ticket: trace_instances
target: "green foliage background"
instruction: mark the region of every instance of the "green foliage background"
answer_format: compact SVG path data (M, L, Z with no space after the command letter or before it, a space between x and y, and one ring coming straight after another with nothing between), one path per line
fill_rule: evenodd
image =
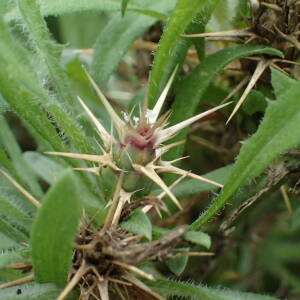
M202 32L240 24L239 11L246 8L245 1L191 0L128 0L65 0L14 0L0 2L0 167L40 201L43 206L38 211L0 174L0 284L23 276L20 272L6 268L11 263L32 261L36 282L22 286L22 295L16 296L16 287L0 291L0 299L54 299L61 289L71 262L71 249L83 206L88 214L92 215L100 210L95 222L102 226L106 212L105 202L98 178L82 173L75 173L69 169L76 167L88 167L87 163L74 160L49 157L42 152L55 151L99 154L93 129L76 100L77 95L81 96L109 131L110 122L105 110L92 91L81 65L86 66L102 89L112 98L116 107L127 110L143 100L143 92L147 93L150 106L154 105L156 100L176 66L185 71L178 72L172 90L168 109L172 111L169 123L174 124L190 117L205 106L217 104L233 89L223 68L242 57L265 54L282 57L278 50L259 45L238 45L212 46L213 54L207 55L209 47L203 39L189 39L182 37L183 33ZM220 300L249 299L266 300L287 297L292 300L300 296L300 279L297 273L300 261L299 222L299 193L291 195L292 213L287 211L279 189L283 185L293 187L293 178L273 187L234 222L236 229L229 238L219 232L220 222L225 220L236 207L262 190L268 180L266 171L274 161L280 161L284 152L300 145L300 83L273 69L270 83L266 88L253 91L253 111L260 113L260 120L247 112L247 106L243 106L230 130L235 126L244 139L237 157L226 162L218 158L210 164L210 158L217 155L201 150L199 145L192 143L187 130L175 137L173 141L183 140L184 144L170 152L167 158L171 160L186 154L198 153L182 165L208 178L225 184L219 195L212 186L190 179L185 179L173 191L185 204L198 198L203 200L196 204L196 214L186 217L192 231L204 230L209 233L216 256L211 265L203 258L181 261L177 268L184 271L179 280L169 280L170 271L161 274L161 280L149 284L153 289L170 298L178 296L190 299ZM157 25L162 30L152 62L147 92L135 71L139 64L138 52L131 47L134 41L144 36ZM143 234L150 240L161 233L142 212L137 211L122 227L136 234ZM192 46L200 60L193 66L185 67ZM200 247L207 246L208 237L199 235L195 237ZM31 141L27 150L21 136L23 131ZM127 89L122 80L122 67L126 70ZM288 163L296 167L299 163L299 156ZM221 123L230 112L231 107L225 110ZM92 55L78 49L93 49ZM261 232L256 231L256 226L268 228ZM242 142L236 133L235 144ZM210 265L214 272L204 272ZM213 288L220 285L227 289ZM190 284L191 280L199 283Z

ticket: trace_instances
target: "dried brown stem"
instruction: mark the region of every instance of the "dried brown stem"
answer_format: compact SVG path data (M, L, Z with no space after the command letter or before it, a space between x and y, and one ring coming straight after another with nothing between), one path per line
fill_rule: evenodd
M0 284L0 289L3 289L11 287L16 286L33 281L34 279L34 275L30 275L25 277L6 283L5 283L1 285Z
M120 193L123 181L124 174L122 171L119 175L118 181L116 187L112 203L106 218L102 231L104 232L109 229L112 224L113 218L115 214L116 208L117 210L120 194Z

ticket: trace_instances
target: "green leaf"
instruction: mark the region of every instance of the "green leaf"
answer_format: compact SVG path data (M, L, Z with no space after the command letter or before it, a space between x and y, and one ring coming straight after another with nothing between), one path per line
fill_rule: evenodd
M73 148L80 153L92 153L94 150L86 135L83 134L79 128L75 118L70 116L67 111L64 111L62 107L56 99L50 96L48 92L38 83L42 81L35 72L35 66L32 65L29 57L30 55L28 51L21 47L19 43L13 37L6 24L0 19L0 33L2 41L0 44L0 91L5 98L20 116L46 141L50 144L55 151L67 152L62 139L66 137L72 142ZM72 167L86 166L86 164L75 160L65 159ZM91 182L88 178L88 174L81 173L81 177L87 186L91 186Z
M27 242L28 240L28 236L25 235L16 225L11 223L10 221L5 218L1 217L0 220L0 232L7 237L14 241L18 243ZM1 249L1 245L0 247Z
M135 234L144 236L149 240L151 240L152 236L152 224L147 215L140 210L138 209L131 213L127 221L121 223L121 227L126 230Z
M128 5L129 0L122 0L121 8L122 16L124 17L126 9Z
M9 104L7 103L1 94L0 92L0 116L7 112L10 108Z
M36 173L38 175L49 184L54 184L57 178L59 178L62 174L64 172L65 168L56 162L52 159L37 152L29 151L28 151L23 154L24 158L31 167Z
M210 15L211 9L208 8L215 5L214 1L202 0L204 1L194 0L179 0L165 28L159 43L159 46L154 59L153 66L150 77L149 90L149 101L150 107L152 107L165 86L167 81L174 70L176 65L180 64L185 58L188 47L192 41L181 37L187 27L200 11L204 15L203 20L208 19L205 15L206 14Z
M278 97L292 86L295 81L295 80L291 78L279 71L273 68L271 70L272 87L273 85L275 95Z
M15 175L15 171L14 169L11 161L8 157L6 153L1 146L0 144L0 165L5 167L8 170Z
M56 16L74 13L87 12L85 11L102 12L113 12L120 11L120 5L119 0L80 0L82 1L74 0L63 1L59 0L54 0L50 1L46 0L38 0L41 8L41 13L43 17L52 16ZM151 15L156 18L163 19L166 17L158 11L153 11L145 8L144 3L138 3L135 1L128 1L127 11L132 11L147 15ZM19 10L14 7L9 8L11 9L2 10L5 17L5 21L8 22L18 20L22 17L21 16ZM164 0L165 4L167 2L172 3L174 0Z
M2 268L11 264L16 263L24 262L28 262L30 261L30 257L31 251L27 248L22 247L15 250L10 250L0 253L0 268Z
M152 228L152 237L154 240L158 239L170 231L170 229L159 227L154 225Z
M49 284L42 284L32 283L30 284L29 284L18 286L13 287L2 290L1 291L0 296L0 300L51 300L56 299L59 294L60 294L61 290L56 287L55 285ZM66 300L74 300L78 297L72 296L67 297Z
M9 200L1 195L0 196L0 215L4 216L9 219L16 224L25 228L29 231L32 221L32 220L29 216L24 210L18 202L10 200Z
M265 114L264 118L256 133L244 143L242 147L236 163L233 170L221 192L218 198L214 200L209 208L191 225L191 229L195 230L200 228L204 224L220 210L232 197L238 190L265 170L275 158L285 151L300 143L300 138L297 132L300 132L300 102L294 100L300 98L300 81L295 81L286 92L280 95L276 101L270 102Z
M183 255L167 260L166 259L166 264L171 271L176 275L178 276L182 274L182 273L185 269L188 262L188 257L187 255ZM189 249L190 248L186 248L182 249L175 249L177 250L181 250L184 252L188 251Z
M190 195L194 195L201 192L206 191L216 190L217 188L216 186L203 182L198 181L200 180L190 179L185 179L172 189L173 194L178 197L188 196ZM225 183L233 168L233 165L227 165L227 166L220 168L206 174L202 175L200 175L208 179L213 180L221 184Z
M264 112L267 106L267 103L265 97L261 92L254 90L252 90L247 97L241 108L246 113L251 116L252 115L257 112Z
M52 86L60 99L60 103L65 102L69 104L69 110L74 111L73 107L77 105L76 97L72 90L68 79L60 61L61 46L55 44L53 40L51 40L47 26L40 12L40 8L36 0L23 0L18 2L19 4L19 8L28 31L30 40L36 52L37 57L40 57L42 61L47 67L47 72L49 76L48 80L52 83Z
M145 16L149 16L154 18L158 20L155 21L161 20L159 21L167 21L168 17L164 12L162 13L158 11L143 9L137 8L139 9L133 9L130 11L134 12L145 15ZM166 0L168 1L169 4L167 4L167 2L163 2L165 3L163 4L168 6L165 6L170 8L169 10L171 10L171 7L173 7L174 4L175 3L170 0ZM128 11L129 11L128 7L127 10Z
M74 174L68 170L50 189L43 200L42 205L38 212L36 219L33 225L31 241L32 247L32 253L33 267L36 280L40 283L55 283L62 286L66 281L67 274L71 264L72 248L74 239L78 228L78 224L81 212L81 203L80 190L77 189L77 183Z
M58 18L59 22L59 37L60 43L64 44L68 47L62 52L62 59L64 63L68 62L72 55L79 59L80 56L75 49L82 49L91 48L97 37L101 31L106 24L108 20L108 16L103 13L95 11L90 11L86 12L80 12L71 14L67 14L63 15ZM82 63L80 62L80 68ZM74 76L78 76L75 73ZM76 93L76 90L73 91ZM67 67L66 65L63 67Z
M180 296L185 298L188 297L195 300L205 299L206 300L279 300L276 298L252 293L248 293L228 290L229 289L213 288L209 288L202 285L198 285L176 281L166 280L158 280L154 282L147 282L154 290L165 297Z
M294 231L299 229L300 227L300 207L298 207L293 213L291 217L291 227L293 231L294 229Z
M0 115L0 139L8 153L19 176L23 181L27 183L31 190L37 197L41 197L43 194L43 192L37 181L37 179L31 168L31 166L27 164L27 162L23 159L22 152L13 134L4 117ZM26 176L23 175L26 174Z
M239 45L237 46L228 47L219 51L208 57L191 72L181 83L177 91L175 101L172 107L172 114L170 118L170 123L175 124L180 122L193 116L200 102L205 100L202 96L215 76L219 72L228 64L234 60L247 56L258 54L270 54L279 56L283 55L277 50L263 46L247 45ZM182 145L170 150L166 156L169 160L180 157L182 156L184 145ZM174 141L185 140L187 135L187 129L180 132L173 140Z
M300 263L300 243L293 241L280 241L273 239L269 239L264 242L261 246L259 250L260 264L264 266L270 266L268 267L274 266L285 263Z
M50 118L55 121L56 128L59 129L61 135L66 135L71 140L73 145L82 153L92 152L92 147L84 134L80 131L75 118L70 116L67 109L58 102L55 98L50 96L48 91L42 87L42 79L37 74L34 66L29 59L31 54L19 45L10 32L6 24L0 19L0 32L2 40L0 44L0 81L1 93L5 98L18 113L21 116L43 137L51 144L56 151L64 151L65 148L56 131L54 126L50 122L46 116L45 109ZM40 105L43 104L43 109Z
M43 17L50 16L55 16L86 11L104 11L108 12L113 11L120 11L120 5L119 1L109 0L80 0L82 1L74 0L63 1L59 0L50 0L52 1L44 0L38 0L41 8L41 13ZM19 19L21 17L19 12L17 8L12 8L6 12L5 16L5 20L10 21L15 19ZM134 1L129 1L128 9L137 9L140 7L135 4L130 3Z
M39 81L36 75L32 71L30 60L28 58L28 54L15 40L10 33L8 27L0 17L0 33L2 42L0 44L0 89L2 94L5 99L18 114L26 121L46 140L58 151L64 151L64 148L54 128L49 121L45 113L41 109L39 104L34 101L40 95L40 100L44 100L45 94L38 84ZM46 94L46 100L48 97Z
M184 236L185 240L192 242L199 245L203 246L208 249L211 247L211 239L209 235L203 232L197 231L187 231Z
M138 14L133 12L127 12L125 16L121 19L119 15L114 16L107 25L101 32L95 43L94 48L93 59L91 69L93 77L103 89L106 85L109 77L118 64L121 59L124 55L126 51L133 42L135 40L145 32L150 26L156 22L156 19L152 17ZM145 0L145 6L154 9L165 12L173 7L173 2L169 1L149 0Z
M3 251L10 249L13 249L19 246L15 240L9 237L3 233L1 232L1 228L0 231L0 250ZM0 221L1 223L1 219Z

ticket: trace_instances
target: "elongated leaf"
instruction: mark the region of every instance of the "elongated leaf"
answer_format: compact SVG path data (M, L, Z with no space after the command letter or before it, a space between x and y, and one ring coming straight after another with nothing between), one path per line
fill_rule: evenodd
M80 0L82 1L74 0L63 1L59 0L54 0L50 1L46 0L38 0L39 4L41 8L41 13L43 17L51 16L55 16L73 13L89 11L108 12L115 12L121 10L119 0ZM145 9L144 3L139 3L136 1L128 1L127 11L132 11L137 12L141 14L150 15L156 18L164 20L167 17L158 11L154 11L150 9ZM18 20L22 17L18 9L13 6L9 8L3 9L3 13L5 13L5 21L8 22ZM172 0L164 0L167 1L174 1Z
M31 94L24 90L16 89L16 82L9 80L7 76L7 72L4 72L5 68L7 68L7 65L3 65L0 61L0 76L1 90L5 96L7 100L19 115L33 127L37 132L41 136L51 144L54 149L62 149L59 151L63 151L62 143L59 138L59 137L55 131L55 129L51 124L44 113L40 109L34 98ZM34 114L34 118L32 117ZM22 99L22 101L19 100Z
M15 173L13 166L6 153L0 145L0 165L3 166L11 172L14 172Z
M77 188L76 179L71 171L67 171L48 192L42 202L43 203L39 211L33 226L31 239L33 267L36 280L41 283L47 283L51 282L60 285L65 284L67 277L67 273L70 267L72 252L72 246L75 236L81 212L81 201L80 192Z
M24 158L27 162L38 175L49 184L54 184L56 180L56 179L60 177L64 171L64 167L60 165L56 162L50 158L46 156L36 152L35 152L28 151L24 153Z
M52 84L58 96L61 103L65 102L69 103L69 107L73 112L77 104L76 97L71 89L71 87L65 72L60 61L60 57L61 47L54 43L50 36L46 23L40 13L40 8L36 0L23 0L18 2L21 13L29 34L30 39L36 52L36 53L47 67L48 74Z
M208 2L205 8L200 11L194 18L189 25L185 32L185 33L189 34L202 33L206 30L206 26L208 22L209 22L213 12L220 2L220 0L214 0ZM205 38L200 38L198 39L190 39L190 43L194 44L198 57L200 61L203 61L205 57Z
M281 93L277 100L269 103L265 116L261 124L256 133L243 144L235 166L222 191L218 198L215 199L211 205L191 226L192 229L198 229L222 208L224 204L228 202L238 189L242 187L257 176L268 167L271 162L284 151L300 143L300 136L296 133L300 132L300 102L294 100L300 98L300 82L296 81L283 93Z
M18 173L19 177L27 183L31 190L37 197L41 197L43 194L42 190L37 181L37 179L31 168L23 158L21 150L19 146L4 117L0 115L0 139L5 147L12 161L14 166ZM23 175L26 174L26 176Z
M6 102L0 92L0 115L2 115L10 109L10 107L8 103Z
M126 15L125 14L125 12L127 8L129 0L122 0L121 8L122 16Z
M10 249L11 249L15 248L19 246L17 242L11 238L8 237L8 236L1 232L1 229L0 232L0 250L3 251Z
M208 300L278 300L277 298L251 293L247 293L235 291L224 289L216 289L205 287L200 285L196 285L188 283L178 282L167 280L158 280L149 284L152 288L164 296L167 297L175 296L188 297L195 300L203 299Z
M2 217L0 219L0 232L5 235L5 236L18 243L28 242L28 237L18 228L10 222ZM0 244L0 248L1 250L1 246Z
M40 88L37 83L39 81L35 74L30 69L30 62L27 57L27 53L17 44L9 33L9 30L0 17L0 33L2 42L0 44L0 86L1 92L7 101L23 119L27 121L40 135L52 145L54 149L61 149L58 151L63 151L64 148L54 128L50 123L45 114L34 100L38 97Z
M205 100L202 97L215 75L223 69L229 63L239 58L256 54L269 54L281 56L283 55L277 50L263 46L247 45L237 45L239 46L234 46L223 49L208 57L191 72L181 83L176 95L175 101L172 107L173 114L171 115L170 122L172 125L189 118L194 114L196 109L200 102ZM184 145L171 149L167 155L167 159L173 159L173 157L178 157L182 156ZM187 133L186 129L180 132L173 141L185 140Z
M205 14L204 9L213 4L214 1L202 0L204 1L194 0L179 0L169 20L159 43L159 47L156 53L150 78L149 91L149 101L150 107L154 105L156 100L166 84L167 81L177 64L180 64L184 60L188 44L193 41L181 38L181 35L197 14L201 11Z
M37 133L51 145L55 151L65 152L66 150L62 138L67 137L78 152L85 153L94 152L92 146L85 135L81 132L76 121L67 112L63 110L61 105L51 97L49 96L48 92L39 85L39 80L29 59L28 60L29 53L18 44L9 31L7 26L0 17L0 33L2 41L0 44L0 90L5 98L21 117L25 120L35 129ZM73 167L84 166L86 165L74 160L69 160L65 160ZM87 174L82 173L82 177L86 185L90 186L91 184ZM59 135L55 130L59 129Z
M130 215L129 219L124 222L121 223L121 227L126 230L135 234L144 236L149 240L151 240L152 236L152 224L147 215L140 210L136 210Z
M261 264L266 266L270 266L285 263L300 263L300 242L278 242L278 240L272 240L268 240L261 245L261 249L259 249Z
M93 60L91 68L93 76L102 89L106 85L109 77L131 44L135 40L154 23L157 22L155 18L131 12L127 12L126 15L122 18L118 15L114 16L104 29L102 31L96 41L94 48ZM165 12L173 8L173 1L145 0L145 6L164 12Z
M29 249L23 247L15 250L9 250L1 253L0 256L0 268L2 268L11 264L23 262L29 262L30 260L30 255L31 253Z
M1 215L11 220L18 225L23 227L29 230L32 222L32 220L29 216L21 207L16 201L14 202L5 198L1 195L0 196L0 217Z
M63 48L62 57L63 61L68 63L64 68L68 68L69 62L72 58L72 53L78 61L79 59L78 53L75 49L81 49L90 48L93 43L101 30L103 29L107 22L107 18L104 13L94 12L90 11L88 12L79 13L73 14L66 14L59 17L59 30L60 42L68 45L64 50ZM73 77L78 77L79 74L73 72ZM82 73L81 66L82 62L80 62L79 65ZM76 94L76 88L72 87ZM88 85L85 87L89 89ZM69 71L67 75L70 75Z
M56 297L60 294L61 290L54 285L50 284L44 284L30 283L32 284L28 284L14 287L1 290L0 296L0 300L51 300L56 299ZM64 299L69 300L74 300L78 297L74 296L70 296Z
M180 197L192 195L205 191L210 191L215 190L218 188L216 186L193 179L185 179L172 189L173 194L178 197ZM202 176L208 179L213 180L221 184L224 184L229 176L233 168L233 165L228 165L226 166L203 175Z
M65 108L54 98L49 96L49 93L38 83L41 81L34 71L34 67L28 58L30 54L15 41L5 23L0 21L0 33L3 42L0 45L0 75L1 91L4 97L19 114L32 125L35 130L43 136L47 136L46 140L54 146L59 151L63 151L64 147L57 134L54 127L50 123L45 114L39 107L32 104L32 99L38 99L47 109L48 114L54 119L61 135L66 134L71 139L73 144L80 152L85 153L92 151L91 146L83 133L79 130L78 125L74 119L70 117Z
M73 13L87 11L120 11L121 7L120 6L120 2L115 0L83 0L79 1L75 0L70 0L66 1L56 0L49 1L45 0L38 0L41 7L41 12L43 16L54 16L61 15L69 13ZM15 19L19 19L21 17L19 12L17 8L12 7L11 9L7 11L5 17L6 21L10 21ZM129 1L128 10L136 9L141 8L134 3L134 1Z
M298 230L300 227L300 207L298 207L293 213L293 214L291 218L291 226L292 230Z

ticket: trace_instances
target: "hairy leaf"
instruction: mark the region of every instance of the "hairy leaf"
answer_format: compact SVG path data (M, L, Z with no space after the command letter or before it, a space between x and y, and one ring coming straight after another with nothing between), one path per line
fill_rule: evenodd
M29 59L29 52L20 46L11 34L7 26L0 19L0 33L3 41L0 45L0 75L1 91L4 97L19 114L39 133L58 151L63 151L64 147L55 129L48 120L44 111L46 109L49 116L55 123L61 135L66 134L71 139L74 146L81 152L86 153L91 150L91 146L84 135L79 129L77 124L74 119L70 117L66 111L62 110L62 107L57 100L49 95L48 91L43 88L39 83L40 81ZM42 103L45 106L42 108L31 100L35 100Z
M264 118L256 133L244 143L242 147L236 163L232 172L222 190L221 194L214 200L210 206L191 226L192 229L198 229L220 210L234 195L238 190L257 176L267 168L273 160L277 157L284 151L300 143L300 139L299 135L294 133L300 132L300 102L294 100L300 98L300 82L296 81L283 93L281 93L276 101L270 101Z
M208 57L191 72L181 83L177 91L175 101L172 107L173 113L170 118L170 123L175 124L191 117L195 113L196 109L200 102L205 100L202 97L215 75L219 72L228 64L234 60L246 56L258 54L269 54L281 56L283 55L277 50L263 46L247 45L239 45L237 46L228 47L219 51ZM168 160L182 156L184 146L182 145L170 150L167 156ZM185 140L187 135L187 130L185 129L180 132L175 138L174 141Z
M2 115L10 109L10 106L5 100L1 94L0 92L0 116Z
M204 23L208 21L209 16L211 12L211 7L214 7L216 1L210 1L206 0L202 1L196 0L178 0L176 6L168 22L161 38L159 44L154 60L153 67L151 72L149 88L149 101L150 107L153 106L160 93L161 93L176 65L181 64L185 57L188 47L192 41L181 37L187 27L200 11L203 16Z
M0 115L0 140L3 144L9 155L18 174L19 178L22 178L23 181L27 183L31 190L37 197L41 197L43 194L42 190L37 181L37 179L30 166L24 159L22 155L22 152L13 134L4 117ZM23 175L26 174L26 176Z
M63 1L59 0L50 0L52 1L44 0L39 0L38 2L41 8L41 13L43 17L50 16L54 16L63 15L69 13L74 13L88 11L115 12L121 10L121 9L119 0L80 0L82 1L74 0ZM136 1L129 1L127 8L127 11L135 11L146 14L152 12L155 14L156 12L145 8L144 4L140 4ZM6 9L5 14L5 20L8 22L17 19L21 18L20 14L17 8L11 7L10 9ZM171 0L164 0L169 1Z
M20 243L27 242L28 240L28 236L22 232L22 230L14 224L5 218L1 217L0 220L0 231L3 235L20 244ZM0 245L0 250L1 248L1 243Z
M272 78L272 84L274 91L275 95L278 97L288 89L290 88L295 81L296 80L294 80L281 72L273 68L272 70L271 68L272 74L271 72Z
M4 216L12 221L18 225L23 227L29 230L32 222L32 220L29 216L16 201L9 200L1 195L0 196L0 215Z
M152 224L147 215L140 210L138 209L134 211L133 211L130 216L127 220L121 223L121 227L126 230L135 234L144 236L149 240L151 240L152 236Z
M135 40L154 23L156 22L156 19L152 17L138 14L133 12L127 12L126 15L122 18L118 15L114 16L107 25L101 32L94 46L94 51L92 64L91 68L93 76L102 89L106 86L109 77L131 44ZM173 8L173 1L145 0L145 6L161 11L165 12Z
M195 285L190 283L186 283L167 280L157 280L157 281L149 283L154 289L156 291L166 297L176 296L187 297L194 300L202 299L209 300L279 300L275 298L252 293L247 293L235 291L224 289L209 288L201 285Z
M11 162L3 148L0 145L0 165L4 167L10 171L10 172L14 172L15 174L15 171L13 167L12 162Z
M19 246L16 241L11 238L10 238L6 235L0 231L0 249L1 251L5 251L9 249L14 249L18 247ZM1 272L0 272L0 276L1 276ZM1 268L0 270L1 271ZM0 279L1 281L1 278Z
M36 219L33 225L31 241L32 247L32 253L33 267L36 280L41 283L54 283L61 285L65 283L67 279L67 273L70 268L73 242L76 234L81 211L81 203L80 190L77 189L77 185L75 177L71 171L67 171L50 189L43 200L42 205L38 212Z
M54 43L51 39L46 23L40 13L40 8L36 0L23 0L19 2L19 7L24 21L29 33L29 37L36 52L36 53L47 67L50 80L59 98L61 103L65 102L69 103L71 110L74 106L76 107L77 103L76 98L72 90L68 79L60 61L60 46Z
M0 89L2 94L6 100L24 120L25 120L46 140L57 150L63 151L64 148L54 128L49 121L45 113L41 109L39 104L35 100L41 94L37 76L32 71L31 64L26 52L13 38L9 32L8 28L0 17L0 32L2 41L0 44ZM43 91L42 93L41 100L45 96Z
M24 153L24 158L31 166L34 171L44 180L48 183L50 184L54 184L56 180L56 179L60 177L64 171L64 167L59 164L52 159L48 157L37 152L29 151L28 151Z
M14 250L10 250L0 253L0 268L2 268L11 264L13 264L23 262L28 262L30 261L30 257L31 251L28 249L23 247Z
M50 284L42 284L33 283L5 289L1 291L0 296L0 300L52 300L57 298L61 291L57 286ZM72 295L64 299L69 300L74 300L78 297L72 296Z

